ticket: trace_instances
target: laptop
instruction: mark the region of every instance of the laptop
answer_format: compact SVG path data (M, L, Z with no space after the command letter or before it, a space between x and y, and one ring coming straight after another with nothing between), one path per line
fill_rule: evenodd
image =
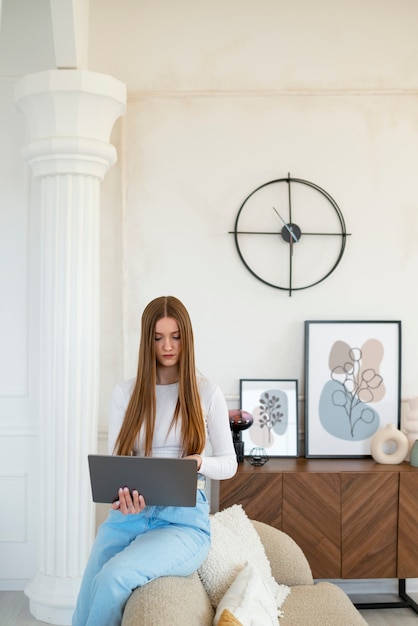
M197 488L197 460L172 458L124 456L98 455L88 455L88 459L93 501L97 503L111 503L118 499L118 489L127 486L131 492L136 489L145 499L146 505L192 507L196 506Z

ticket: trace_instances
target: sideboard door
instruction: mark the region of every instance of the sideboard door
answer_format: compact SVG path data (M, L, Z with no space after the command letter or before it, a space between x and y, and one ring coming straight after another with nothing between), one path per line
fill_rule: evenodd
M241 504L246 513L249 518L263 522L281 530L282 524L282 473L256 473L252 474L238 473L232 478L221 482L220 488L219 511L236 504Z
M397 578L397 535L398 513L398 494L399 472L384 472L386 473L370 472L354 473L348 472L342 473L342 578Z
M410 473L400 473L399 519L398 544L398 570L397 574L398 578L413 578L418 577L418 534L417 530L418 520L418 475L415 471Z
M311 567L314 578L341 578L341 570L340 508L341 510L340 475L336 473L300 473L284 473L283 478L283 531L291 536L302 549Z

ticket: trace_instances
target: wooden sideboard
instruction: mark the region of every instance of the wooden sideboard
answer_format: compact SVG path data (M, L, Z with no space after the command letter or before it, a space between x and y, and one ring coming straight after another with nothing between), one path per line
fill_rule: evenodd
M336 459L274 458L261 467L254 467L245 460L241 463L235 476L231 479L219 482L219 510L240 502L249 518L265 522L289 534L302 548L311 566L314 578L352 579L389 578L405 579L418 577L418 470L407 463L399 465L380 465L369 459Z

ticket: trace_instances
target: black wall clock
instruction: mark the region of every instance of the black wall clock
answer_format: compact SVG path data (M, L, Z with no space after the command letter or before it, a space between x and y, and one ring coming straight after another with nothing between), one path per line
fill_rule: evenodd
M259 186L246 197L237 214L233 232L236 248L243 264L253 276L268 286L285 291L291 296L292 292L309 288L325 280L338 266L345 250L347 234L343 214L335 201L329 193L314 183L298 178L294 178L289 175L285 178L270 181Z

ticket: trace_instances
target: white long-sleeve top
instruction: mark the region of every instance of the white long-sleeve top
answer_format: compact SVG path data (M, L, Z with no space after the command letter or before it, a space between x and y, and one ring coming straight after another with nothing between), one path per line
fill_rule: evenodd
M202 462L199 472L208 478L218 480L230 478L235 474L237 467L237 462L230 428L227 404L219 386L204 378L199 376L198 385L206 427L207 441L205 449L202 455ZM170 429L178 397L178 383L173 384L156 386L156 421L152 449L152 456L169 457L182 457L181 443L181 428L179 423L174 427ZM115 388L112 395L109 421L108 448L109 454L113 454L116 440L122 424L133 388L136 379L120 382ZM142 456L144 452L141 442L137 439L134 450L136 456Z

